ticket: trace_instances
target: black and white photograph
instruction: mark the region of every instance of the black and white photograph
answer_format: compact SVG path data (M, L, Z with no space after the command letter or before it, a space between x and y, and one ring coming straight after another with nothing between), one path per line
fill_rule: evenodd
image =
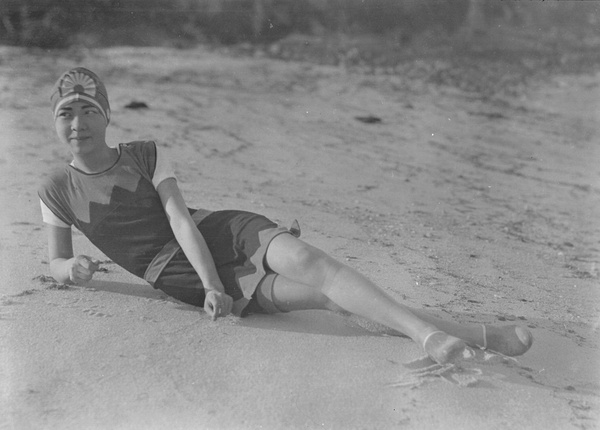
M475 430L488 429L591 430L600 428L600 0L0 0L0 430L285 430L340 429Z

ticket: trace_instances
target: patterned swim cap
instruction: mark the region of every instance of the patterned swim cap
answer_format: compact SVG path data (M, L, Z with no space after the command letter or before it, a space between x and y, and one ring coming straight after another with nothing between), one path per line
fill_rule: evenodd
M59 78L54 87L51 98L53 113L55 118L60 108L69 103L76 101L87 101L100 109L108 124L110 120L110 108L106 89L104 85L96 74L85 68L81 67L77 67L66 72Z

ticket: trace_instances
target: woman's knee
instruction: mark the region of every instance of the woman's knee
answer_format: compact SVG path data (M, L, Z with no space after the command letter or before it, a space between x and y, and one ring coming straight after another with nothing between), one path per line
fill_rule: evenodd
M311 284L318 284L323 283L324 278L326 278L333 265L330 257L329 257L322 251L310 245L302 243L304 244L295 248L289 255L289 263L299 275L303 275L301 274L309 275L312 280Z
M291 261L293 265L304 271L326 266L328 257L324 252L319 249L302 242L300 246L296 247L291 255Z
M321 250L294 237L292 241L286 239L286 243L279 242L279 248L275 250L276 257L271 259L273 261L268 262L273 270L290 278L298 280L299 277L304 279L310 278L310 284L321 284L325 282L326 278L339 270L341 264Z

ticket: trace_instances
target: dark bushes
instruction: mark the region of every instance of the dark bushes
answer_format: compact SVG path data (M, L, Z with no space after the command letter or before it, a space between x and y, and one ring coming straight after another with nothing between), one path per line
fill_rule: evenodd
M317 35L326 33L392 35L406 42L421 32L434 31L450 34L466 29L464 33L470 36L499 22L505 25L528 25L534 22L537 27L568 26L578 29L586 27L598 27L598 2L533 1L523 2L492 0L1 0L0 5L0 43L49 48L66 46L77 43L95 46L122 44L134 45L189 44L205 41L229 44L245 41L256 42L270 42L294 33Z

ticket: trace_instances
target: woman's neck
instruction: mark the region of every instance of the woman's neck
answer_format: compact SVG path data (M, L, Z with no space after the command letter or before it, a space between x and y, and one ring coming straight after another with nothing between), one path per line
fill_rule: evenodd
M99 173L107 170L114 165L118 158L118 153L117 149L106 146L105 148L92 154L73 154L73 166L86 173Z

